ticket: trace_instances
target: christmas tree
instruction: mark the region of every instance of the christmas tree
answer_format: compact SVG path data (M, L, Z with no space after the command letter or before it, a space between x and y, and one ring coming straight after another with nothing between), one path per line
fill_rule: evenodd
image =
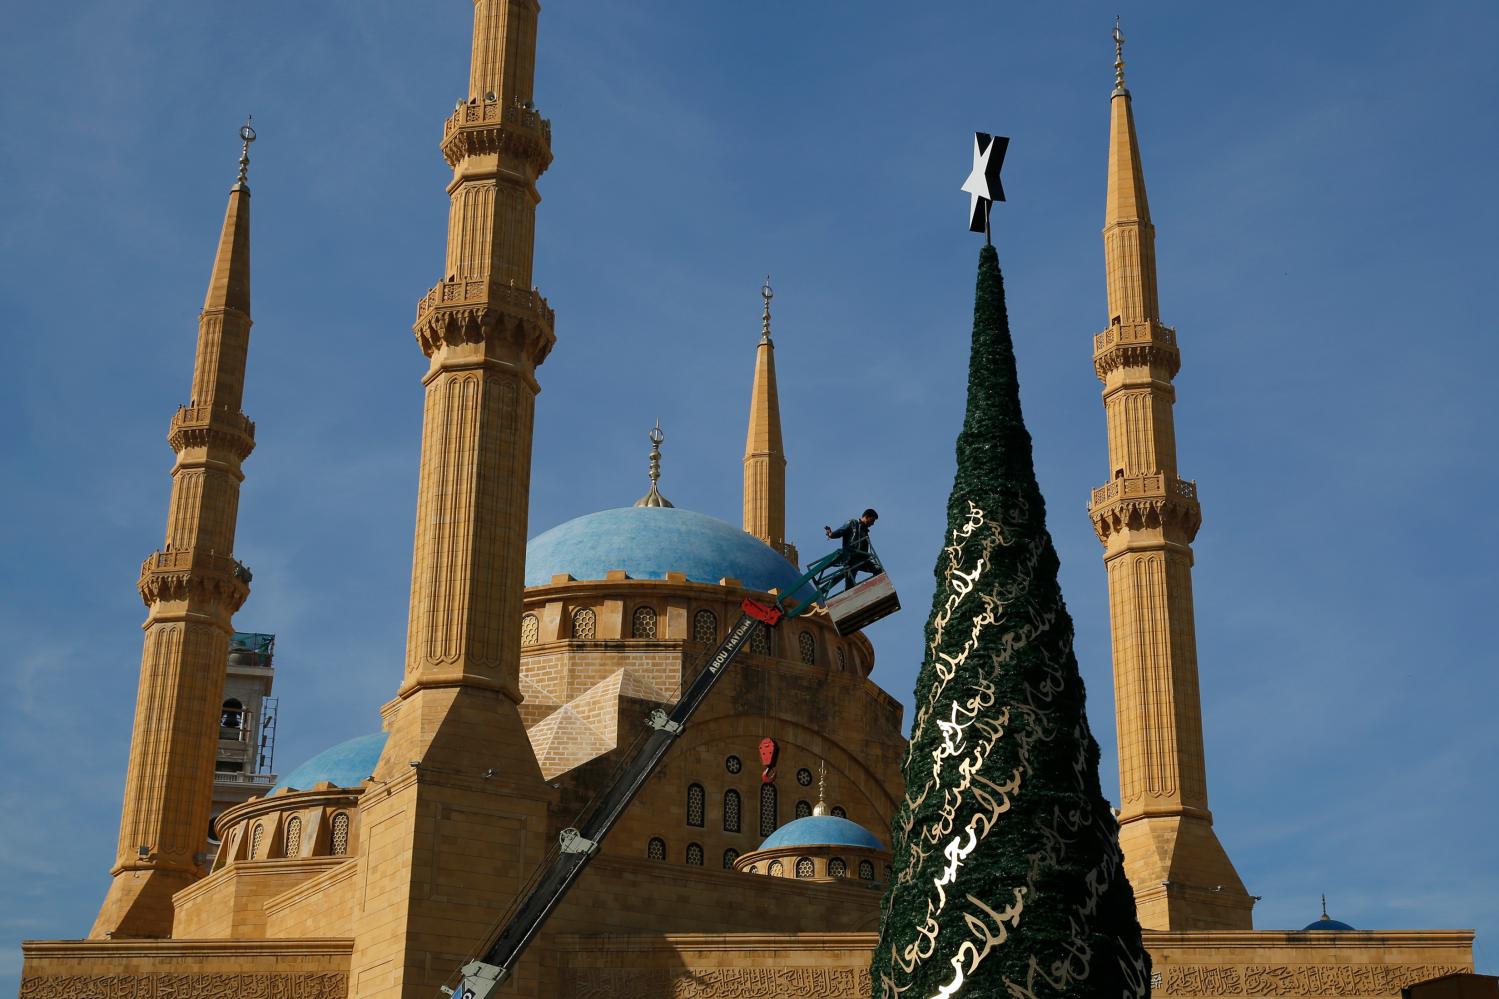
M936 593L926 631L926 653L916 686L912 738L903 764L906 792L892 827L895 872L883 902L881 937L871 966L875 999L1146 997L1150 970L1118 844L1117 825L1099 783L1099 749L1085 718L1085 694L1072 644L1074 631L1058 585L1058 559L1048 532L1020 406L1016 368L996 250L987 244L980 252L965 420L957 441L957 471L949 502L947 540L936 565Z

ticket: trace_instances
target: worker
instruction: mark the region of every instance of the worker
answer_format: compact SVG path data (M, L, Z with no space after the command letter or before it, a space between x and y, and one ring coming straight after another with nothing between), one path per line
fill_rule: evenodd
M869 530L878 519L878 512L869 507L857 518L851 519L836 531L825 525L825 534L830 539L841 539L842 546L839 558L833 565L843 565L844 590L852 588L856 571L866 568L870 562Z

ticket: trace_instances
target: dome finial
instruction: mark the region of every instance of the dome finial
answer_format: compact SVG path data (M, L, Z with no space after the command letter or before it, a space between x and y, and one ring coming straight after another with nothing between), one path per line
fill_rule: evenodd
M762 330L762 342L769 342L771 338L770 327L770 303L774 293L772 288L769 274L768 273L760 290L763 301Z
M652 430L647 435L652 444L652 449L650 457L649 476L651 483L649 493L634 503L634 507L645 507L672 508L673 504L659 492L658 483L660 476L661 453L660 446L665 439L658 420Z
M1116 49L1116 59L1115 63L1116 75L1116 86L1113 93L1116 95L1129 93L1125 87L1124 68L1125 64L1121 53L1125 38L1120 26L1120 17L1116 14L1116 20L1112 35Z
M1321 900L1322 910L1321 917L1324 921L1330 919L1327 909L1325 892L1321 896Z
M826 761L822 760L819 767L819 787L818 802L813 806L812 815L825 816L829 811L826 801Z
M256 132L252 126L253 116L249 115L245 124L239 129L239 135L242 141L242 148L237 179L237 185L247 185L247 173L250 160L249 155L250 144L256 139Z

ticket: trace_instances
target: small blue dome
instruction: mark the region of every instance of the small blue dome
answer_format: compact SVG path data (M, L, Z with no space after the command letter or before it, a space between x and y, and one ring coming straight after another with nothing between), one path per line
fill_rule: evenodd
M1302 931L1346 931L1356 929L1350 925L1324 915L1318 919L1304 927Z
M801 576L793 565L762 542L733 525L703 514L678 508L630 507L597 512L568 521L533 538L527 545L525 585L548 585L554 575L569 574L579 580L603 580L609 570L623 570L635 579L663 579L667 572L683 573L691 581L716 584L723 578L735 578L751 590L788 589Z
M880 850L886 849L875 836L859 824L847 819L829 815L812 815L795 820L780 827L764 840L759 849L766 849L807 846L849 846Z
M308 790L320 781L328 781L338 787L358 787L371 775L389 735L383 731L354 738L333 746L317 754L280 779L271 792L284 788L295 790Z

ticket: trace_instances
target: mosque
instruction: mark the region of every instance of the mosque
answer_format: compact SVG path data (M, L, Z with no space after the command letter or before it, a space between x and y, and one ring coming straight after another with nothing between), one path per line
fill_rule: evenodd
M419 300L414 331L427 367L405 669L367 734L330 748L245 794L215 795L233 769L248 697L269 695L256 669L232 623L253 579L233 555L241 464L254 447L254 424L240 411L251 322L249 140L230 197L200 323L191 395L171 419L172 483L166 543L144 562L138 585L148 611L119 842L103 903L88 939L26 942L21 996L156 999L234 995L319 999L430 998L474 952L566 826L608 785L651 710L670 705L701 668L746 597L773 598L798 578L798 552L785 535L785 478L768 283L755 358L745 454L742 527L671 505L660 486L659 431L653 434L650 490L637 503L551 526L528 511L533 411L540 370L554 342L552 309L531 280L537 179L550 163L550 125L533 103L537 0L475 0L469 92L444 123L442 152L453 171L447 257L437 283ZM861 633L842 637L822 608L753 636L498 995L629 999L866 996L904 752L901 704L875 683L876 649ZM1094 338L1095 372L1102 381L1111 468L1089 504L1109 578L1121 774L1121 839L1159 994L1175 997L1395 997L1406 985L1473 969L1470 930L1361 931L1326 917L1299 931L1254 930L1250 896L1214 833L1207 801L1191 599L1192 540L1202 517L1194 483L1178 476L1172 409L1181 353L1156 299L1154 237L1122 54L1112 100L1105 233L1109 325Z

